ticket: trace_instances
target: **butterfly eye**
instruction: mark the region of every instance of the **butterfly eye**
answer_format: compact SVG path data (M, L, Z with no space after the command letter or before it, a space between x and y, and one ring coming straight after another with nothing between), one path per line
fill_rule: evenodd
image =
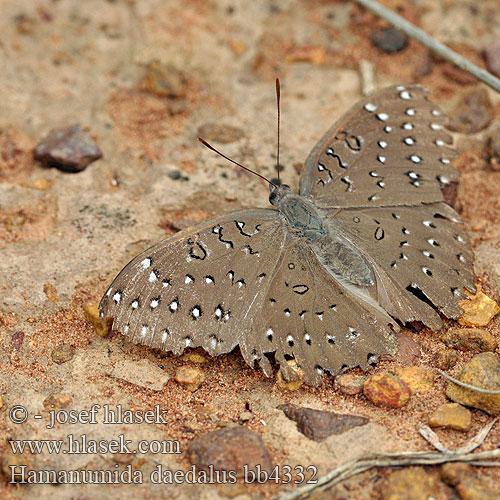
M277 188L274 188L270 193L269 198L269 202L273 205L276 203L277 199Z

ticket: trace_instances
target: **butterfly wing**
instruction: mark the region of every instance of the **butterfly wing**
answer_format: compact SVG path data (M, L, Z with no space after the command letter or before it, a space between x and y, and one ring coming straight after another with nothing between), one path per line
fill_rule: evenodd
M287 371L287 359L294 358L302 369L306 383L316 385L320 382L322 373L326 371L336 375L341 370L360 365L365 370L378 355L393 353L398 345L392 330L398 330L397 324L367 295L361 293L353 287L344 287L321 264L305 242L289 237L272 278L259 321L248 341L257 358L262 358L265 372L265 352L274 352L283 372Z
M349 237L363 254L374 271L377 283L376 300L389 314L403 322L420 320L434 330L442 325L438 315L429 304L433 304L448 317L456 318L463 313L457 302L461 298L465 298L463 287L474 290L473 255L467 236L455 211L444 203L432 203L419 206L405 206L356 209L345 209L339 213L335 210L326 210L325 216L335 225L336 229Z
M300 178L300 194L314 198L318 205L325 207L373 207L417 204L442 201L441 184L459 180L459 173L449 166L450 158L457 153L447 146L451 143L451 136L443 130L445 118L440 109L426 99L427 90L417 85L388 87L376 92L362 100L328 130L307 158Z
M131 341L180 354L187 346L194 347L201 346L212 355L229 352L239 343L246 356L245 338L259 314L269 283L270 278L282 252L286 229L278 212L270 209L256 209L236 212L212 219L172 237L147 250L132 260L115 279L102 299L99 307L101 317L113 317L113 328L120 331Z

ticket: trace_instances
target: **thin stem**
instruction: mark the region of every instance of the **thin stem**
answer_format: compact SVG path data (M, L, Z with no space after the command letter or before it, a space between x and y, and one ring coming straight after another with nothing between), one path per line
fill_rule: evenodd
M428 48L485 83L498 92L500 92L500 80L486 70L480 68L462 56L445 45L441 43L421 29L417 27L392 11L384 7L374 0L354 0L359 4L363 6L407 34L409 36L417 40Z

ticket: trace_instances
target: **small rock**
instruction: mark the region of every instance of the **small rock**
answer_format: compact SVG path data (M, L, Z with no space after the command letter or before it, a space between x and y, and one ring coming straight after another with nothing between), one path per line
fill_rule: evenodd
M175 378L176 382L186 389L192 392L196 391L206 378L204 373L197 367L186 366L182 366L176 369Z
M361 393L363 390L363 386L367 378L366 376L350 374L345 373L340 375L335 378L335 384L342 393L349 395L353 395Z
M411 395L411 390L406 383L397 376L388 372L381 372L370 376L364 384L363 390L366 397L379 406L387 406L393 408L399 408L408 403Z
M240 421L245 422L250 421L253 416L253 414L252 413L248 411L245 411L240 413L239 418Z
M304 382L304 378L302 369L298 366L296 360L292 359L293 360L287 360L286 364L281 365L277 375L277 385L282 389L290 391L296 391L302 386Z
M466 477L457 484L456 488L461 500L499 500L499 494L498 489L492 490L485 481L474 477Z
M289 404L277 406L277 408L283 411L287 417L297 423L297 429L308 438L313 440L319 442L334 434L336 435L341 434L355 427L368 423L369 419L359 416L342 414L303 407L299 407Z
M43 401L43 405L46 410L51 410L53 409L58 410L67 408L72 402L72 398L64 394L57 393L49 396Z
M302 47L295 47L291 49L285 57L285 62L308 62L313 64L320 65L324 63L326 58L326 50L324 47L307 45Z
M500 360L494 353L486 352L474 356L471 361L465 364L459 375L456 378L460 381L467 384L485 389L500 391ZM446 396L452 400L467 406L478 408L483 410L491 415L498 415L500 412L500 394L488 394L475 391L460 386L450 381L447 386L446 392Z
M451 349L441 349L435 353L434 358L435 363L437 367L442 370L447 370L454 367L458 360L458 356L457 352Z
M402 380L410 387L412 394L425 392L431 389L434 384L434 375L430 369L418 366L412 366L410 367L397 367L395 371L401 380Z
M489 71L499 78L500 78L500 42L497 41L492 43L484 49L483 53L483 57L485 61L487 67Z
M18 331L14 333L13 332L11 339L11 346L13 350L19 350L21 347L23 343L25 335L23 331Z
M207 358L201 354L194 352L188 352L190 353L186 353L180 358L184 361L189 362L196 364L204 364L208 362Z
M403 50L408 45L408 37L400 30L393 28L385 28L374 31L371 36L371 41L377 48L386 53L394 53Z
M486 330L478 328L462 328L460 329L453 329L449 330L442 336L440 340L450 347L463 351L469 351L474 353L487 352L494 352L498 344L492 335Z
M172 170L167 174L169 178L170 178L173 180L180 180L182 177L182 173L180 170L176 169L175 169L173 170Z
M169 376L160 368L158 366L147 359L142 359L139 361L134 361L126 360L119 363L112 369L110 376L153 391L161 391L169 380Z
M239 476L242 472L245 464L251 470L255 470L258 464L261 470L269 472L272 468L271 458L259 434L240 426L213 431L193 440L187 449L187 456L189 461L201 470L208 471L211 464L215 470L227 471L234 470Z
M421 349L420 345L409 335L408 330L403 329L396 334L398 342L398 349L397 353L394 357L400 363L404 365L411 366L415 364L422 357Z
M83 307L86 320L92 324L95 329L97 334L102 337L106 337L110 333L112 328L113 319L112 317L100 318L98 307L98 304L85 304Z
M429 53L430 52L426 52L420 55L416 54L414 63L412 71L413 81L419 80L419 79L432 73L433 67L433 62L432 58Z
M472 475L473 471L472 467L466 463L454 462L449 462L442 465L441 470L441 479L446 483L452 486L456 485L466 477Z
M25 455L21 453L13 453L9 446L4 452L1 458L1 470L5 478L9 483L12 479L15 482L20 481L22 474L20 467L23 466L27 467L28 463ZM11 469L12 466L15 469Z
M497 133L489 137L487 143L487 152L490 162L492 169L496 171L500 171L500 131L497 131Z
M448 428L466 432L470 431L471 423L471 414L469 410L456 403L441 404L430 417L428 423L431 428Z
M51 189L55 182L55 179L38 178L36 179L29 179L20 183L22 186L27 188L34 189L41 191L47 191Z
M242 55L247 51L247 47L245 43L238 39L231 39L229 42L229 46L233 53L238 57Z
M83 170L92 162L102 157L102 153L91 136L86 132L82 130L78 123L69 127L51 130L46 138L41 141L36 147L34 151L34 159L50 166L53 166L61 170L69 172L79 172Z
M447 128L453 131L468 134L476 133L486 128L493 118L493 106L490 100L488 93L483 87L475 88L466 93L460 100L455 107L454 111L450 115L450 119Z
M422 468L418 467L412 467L393 472L389 477L386 484L382 487L381 494L382 500L428 500L431 498L440 498L438 481L435 475L429 473Z
M52 302L56 302L61 300L58 294L57 290L54 285L48 282L46 282L43 289L48 299Z
M146 71L143 82L143 89L161 97L181 97L185 95L186 78L183 73L174 66L169 64L164 64L157 60L155 60L148 63L146 67Z
M56 348L52 350L51 357L52 361L58 364L62 364L72 359L76 349L72 346L67 344L59 344Z
M464 310L464 314L458 319L458 323L465 326L475 327L476 326L486 326L493 317L500 312L500 307L497 303L482 292L479 284L475 295L468 293L469 299L465 299L459 302L460 307Z
M1 395L0 396L0 409L3 408L3 399Z
M216 142L222 144L226 144L234 142L245 136L244 132L241 128L233 126L221 124L221 123L210 122L203 125L198 128L197 135L209 142Z

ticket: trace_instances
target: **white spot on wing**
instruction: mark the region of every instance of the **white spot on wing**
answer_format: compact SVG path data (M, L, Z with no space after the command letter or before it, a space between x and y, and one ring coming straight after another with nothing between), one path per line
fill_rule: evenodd
M141 266L143 270L144 270L151 266L151 262L152 262L150 258L146 258L141 262Z

